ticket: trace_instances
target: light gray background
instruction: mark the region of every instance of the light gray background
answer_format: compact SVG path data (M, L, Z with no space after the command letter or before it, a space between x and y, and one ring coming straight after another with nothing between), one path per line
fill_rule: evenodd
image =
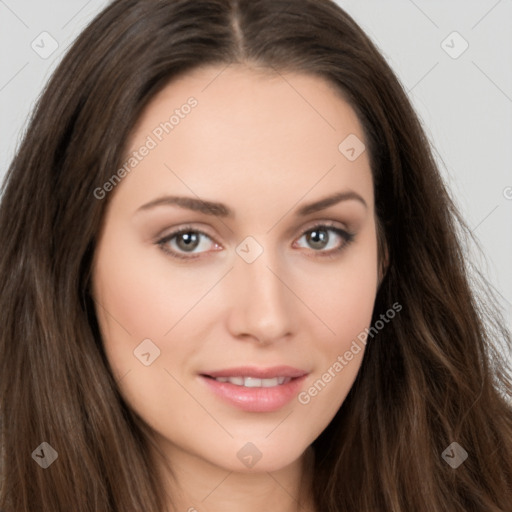
M473 256L500 295L507 319L512 326L512 0L338 0L339 4L351 14L381 50L407 90L433 144L442 170L465 217L484 248L487 262ZM30 112L44 84L70 44L85 25L109 2L102 0L0 0L0 178L2 178L14 153ZM47 32L58 42L58 48L47 58L42 58L30 46L34 42L48 51L50 42L41 32ZM465 45L464 40L469 45L465 53L458 55ZM452 35L455 30L463 39Z

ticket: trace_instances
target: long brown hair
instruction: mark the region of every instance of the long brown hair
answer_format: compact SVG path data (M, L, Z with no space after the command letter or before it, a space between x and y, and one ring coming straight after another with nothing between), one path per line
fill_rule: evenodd
M46 87L6 177L0 209L1 250L0 339L0 508L6 512L128 511L137 510L163 512L167 499L148 450L149 436L143 423L122 400L104 354L89 287L92 256L108 199L98 200L93 195L122 164L126 142L141 113L152 97L175 77L202 65L244 63L276 72L295 71L318 75L334 84L356 111L365 131L373 175L381 257L385 245L390 259L375 302L374 321L396 301L404 307L398 316L369 341L357 379L334 419L315 441L314 496L317 511L501 512L512 511L512 381L501 351L510 349L511 340L492 296L474 293L464 246L470 233L445 188L422 128L401 85L379 52L351 17L330 0L116 0L95 18L71 47ZM58 452L58 460L43 471L30 455L45 441ZM440 455L455 441L468 452L468 457L456 470Z

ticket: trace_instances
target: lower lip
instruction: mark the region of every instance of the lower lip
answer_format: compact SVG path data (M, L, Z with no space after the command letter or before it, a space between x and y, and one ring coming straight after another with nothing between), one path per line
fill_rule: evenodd
M271 387L248 387L235 385L228 382L220 382L212 378L201 376L202 379L214 393L238 408L250 412L272 412L278 410L283 407L293 399L299 392L306 375L300 377L294 378L287 383Z

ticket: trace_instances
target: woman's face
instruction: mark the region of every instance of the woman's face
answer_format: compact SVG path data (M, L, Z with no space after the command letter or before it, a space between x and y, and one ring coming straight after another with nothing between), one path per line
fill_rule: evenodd
M351 107L321 78L298 74L265 74L243 67L199 69L171 83L148 105L132 135L124 172L113 169L113 180L102 189L112 194L95 256L93 272L93 294L107 358L126 402L152 429L169 458L184 457L233 471L274 471L295 462L330 422L351 388L361 363L365 345L356 339L370 324L378 283L378 264L372 178L361 125Z

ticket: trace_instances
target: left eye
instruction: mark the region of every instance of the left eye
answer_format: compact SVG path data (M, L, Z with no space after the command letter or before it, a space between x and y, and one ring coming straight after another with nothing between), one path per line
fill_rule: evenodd
M327 252L334 249L334 250L341 249L353 239L353 237L350 233L338 228L330 226L324 226L320 225L312 228L305 232L298 241L299 242L304 239L309 247L305 247L318 251Z

